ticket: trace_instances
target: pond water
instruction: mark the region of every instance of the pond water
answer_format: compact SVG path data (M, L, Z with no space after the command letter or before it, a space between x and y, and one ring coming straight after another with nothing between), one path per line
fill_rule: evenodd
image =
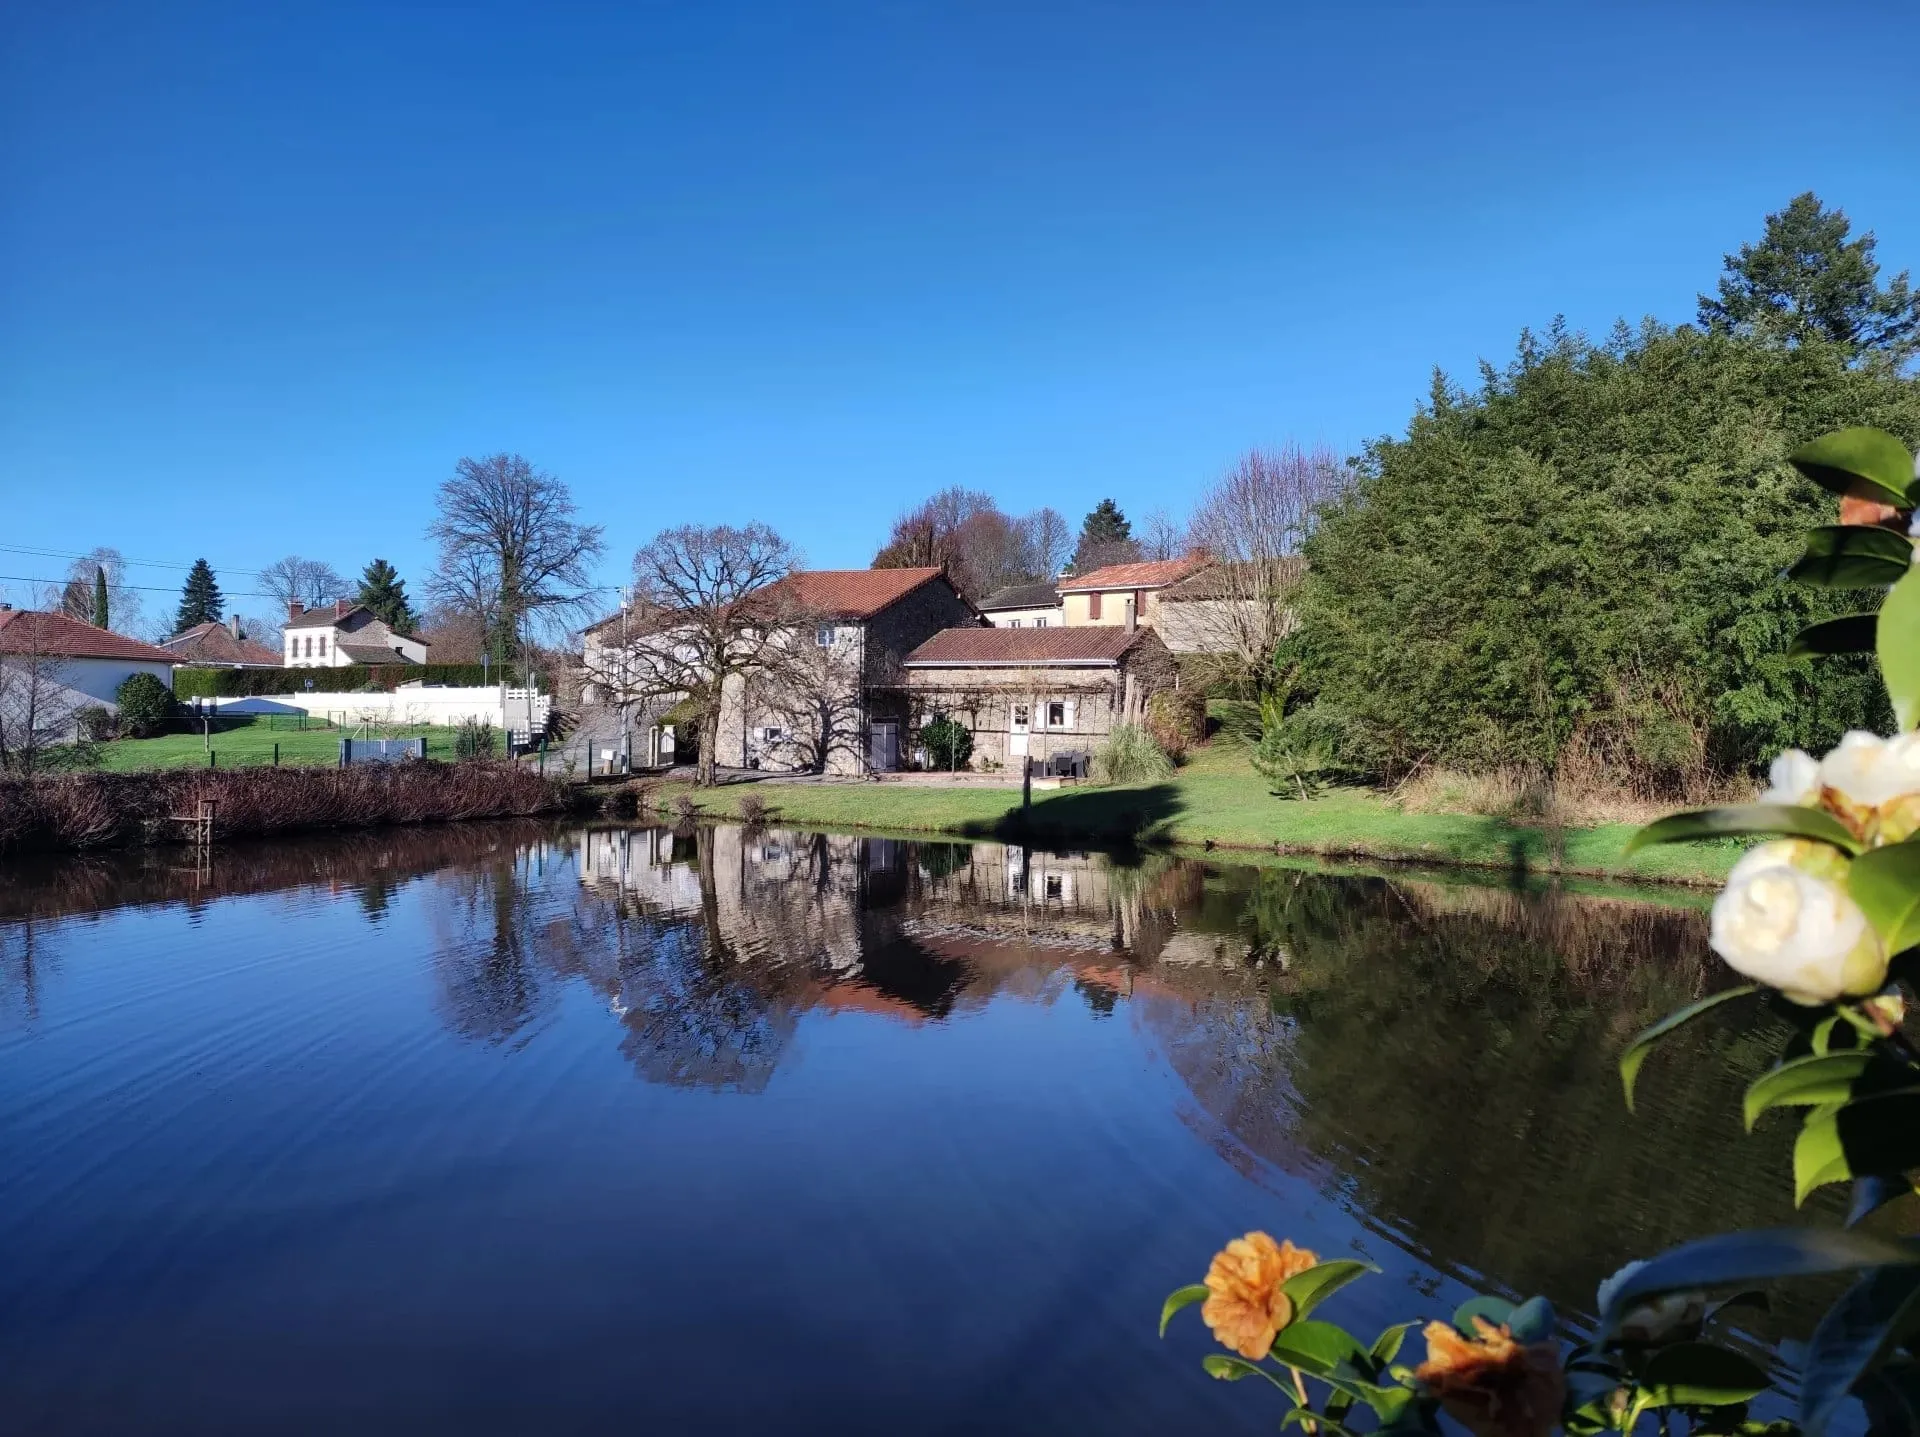
M179 852L11 867L0 874L0 1402L6 1432L535 1431L1139 1432L1275 1430L1275 1394L1208 1380L1196 1313L1156 1339L1158 1305L1228 1237L1256 1227L1383 1268L1328 1311L1358 1329L1446 1311L1473 1291L1546 1295L1577 1321L1599 1280L1624 1260L1718 1227L1789 1221L1787 1126L1741 1138L1737 1097L1765 1050L1731 1026L1698 1025L1649 1064L1640 1116L1625 1113L1613 1065L1622 1038L1725 978L1706 955L1703 899L1517 890L1413 874L1388 877L782 832L479 825L220 851L201 869Z

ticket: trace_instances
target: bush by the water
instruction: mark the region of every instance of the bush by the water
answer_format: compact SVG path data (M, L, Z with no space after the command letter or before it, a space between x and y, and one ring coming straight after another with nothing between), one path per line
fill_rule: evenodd
M1207 704L1205 693L1197 688L1163 690L1152 695L1148 703L1147 728L1164 752L1176 763L1184 760L1190 748L1204 739L1206 734Z
M172 715L176 706L174 692L155 675L137 671L121 683L115 693L121 725L133 737L144 737L154 733L162 722Z
M518 766L499 762L446 763L417 761L399 764L357 766L343 769L295 767L82 774L0 779L0 851L23 848L79 848L133 844L174 835L164 820L196 813L203 798L216 802L218 837L258 836L304 829L340 828L540 814L560 811L567 802L562 787Z
M461 721L456 727L454 746L456 757L464 759L493 757L497 750L497 736L493 725L485 719L468 718Z
M1520 764L1553 773L1573 747L1637 790L1678 796L1714 773L1752 772L1781 748L1829 749L1848 728L1886 732L1892 718L1870 665L1855 655L1806 661L1786 655L1800 628L1862 607L1859 593L1779 585L1810 527L1832 522L1833 500L1784 461L1806 436L1847 425L1877 425L1910 442L1920 437L1920 382L1818 340L1789 346L1650 324L1597 345L1565 333L1523 338L1518 358L1468 394L1440 380L1403 435L1370 445L1358 485L1326 513L1308 545L1295 634L1283 647L1282 664L1298 663L1296 706L1310 699L1347 764L1393 777L1424 763L1474 772Z
M114 712L102 705L92 705L80 708L75 715L76 724L82 739L95 744L108 741L115 736L116 724Z
M1093 776L1101 782L1116 784L1152 782L1172 778L1174 771L1173 763L1145 727L1135 724L1121 724L1113 729L1107 740L1096 749L1092 762Z
M952 771L965 768L973 750L973 738L966 726L953 719L942 718L933 720L922 727L919 734L920 741L927 751L930 766L934 769Z

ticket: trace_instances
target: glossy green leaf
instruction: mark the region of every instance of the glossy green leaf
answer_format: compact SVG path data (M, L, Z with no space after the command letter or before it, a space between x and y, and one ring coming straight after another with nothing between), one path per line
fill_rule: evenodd
M1813 1191L1829 1182L1844 1181L1851 1176L1836 1120L1841 1104L1832 1103L1809 1112L1795 1141L1792 1157L1796 1207L1800 1206Z
M1894 954L1920 944L1920 840L1910 840L1862 853L1848 869L1848 890Z
M1544 1297L1534 1296L1514 1308L1507 1322L1513 1337L1520 1342L1529 1344L1545 1341L1553 1335L1557 1319L1553 1308Z
M1347 1259L1323 1262L1287 1280L1281 1290L1292 1302L1295 1321L1305 1318L1322 1302L1347 1284L1366 1274L1378 1272L1378 1268L1367 1262Z
M1629 840L1623 853L1629 855L1643 848L1659 844L1734 836L1792 836L1827 842L1851 854L1859 851L1861 845L1836 818L1819 808L1782 804L1746 804L1675 813L1642 827Z
M1811 625L1801 630L1788 646L1787 657L1794 658L1870 652L1874 650L1878 616L1874 613L1859 613L1844 616Z
M1894 706L1898 729L1906 732L1920 727L1920 569L1914 569L1892 587L1880 607L1876 629L1876 651L1883 681Z
M1771 1386L1765 1372L1745 1355L1709 1343L1685 1342L1672 1344L1657 1351L1649 1361L1643 1375L1643 1386L1652 1400L1649 1405L1678 1406L1723 1406L1747 1402Z
M1452 1316L1452 1324L1463 1333L1469 1336L1477 1336L1474 1319L1479 1318L1495 1326L1504 1325L1510 1320L1515 1305L1501 1298L1486 1296L1477 1296L1460 1305Z
M1831 433L1797 447L1788 457L1794 468L1827 491L1906 508L1915 475L1913 457L1896 437L1876 428L1853 427Z
M1276 1361L1324 1380L1333 1374L1340 1363L1366 1359L1367 1351L1351 1335L1337 1325L1317 1320L1309 1319L1292 1323L1277 1335L1270 1356Z
M1325 1413L1315 1413L1311 1407L1297 1405L1282 1415L1280 1426L1282 1430L1290 1425L1299 1424L1304 1426L1310 1424L1324 1433L1331 1433L1335 1437L1355 1437L1354 1432L1335 1418Z
M1370 1349L1370 1355L1377 1371L1386 1368L1398 1355L1403 1345L1407 1333L1419 1324L1415 1322L1407 1322L1390 1326L1381 1332Z
M1172 1317L1186 1307L1205 1300L1209 1294L1209 1289L1204 1284L1193 1284L1181 1288L1170 1294L1163 1305L1159 1323L1159 1334L1163 1338Z
M1861 525L1844 525L1815 529L1809 533L1806 553L1786 571L1790 579L1817 587L1844 589L1879 587L1896 583L1908 573L1913 563L1913 545L1905 536L1887 529Z
M1835 1417L1858 1381L1884 1358L1895 1343L1920 1328L1920 1268L1888 1267L1870 1272L1849 1288L1824 1316L1811 1337L1803 1367L1801 1403L1802 1425L1809 1437L1818 1437Z
M1763 1074L1747 1088L1743 1106L1744 1125L1750 1132L1761 1114L1774 1106L1818 1106L1841 1102L1851 1095L1853 1082L1873 1062L1874 1054L1864 1050L1851 1050L1791 1060Z
M1289 1390L1276 1373L1237 1356L1215 1353L1202 1358L1202 1367L1207 1373L1221 1381L1237 1381L1254 1376L1262 1377L1284 1391Z
M1627 1108L1631 1112L1634 1106L1634 1091L1638 1073L1655 1045L1675 1030L1713 1008L1728 1001L1756 992L1756 985L1745 984L1734 986L1677 1010L1636 1035L1629 1043L1619 1059L1619 1070L1623 1083Z
M1600 1322L1595 1339L1606 1338L1623 1315L1651 1299L1676 1291L1721 1290L1779 1278L1804 1277L1884 1265L1920 1265L1920 1246L1898 1243L1853 1230L1809 1228L1748 1230L1714 1235L1683 1244L1652 1259L1622 1282Z

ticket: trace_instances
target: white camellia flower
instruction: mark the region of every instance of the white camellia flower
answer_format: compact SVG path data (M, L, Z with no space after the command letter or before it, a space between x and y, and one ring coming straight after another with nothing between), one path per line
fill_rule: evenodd
M1889 740L1865 731L1849 731L1819 765L1820 783L1852 803L1874 810L1895 800L1920 793L1920 733L1906 733Z
M1845 887L1846 859L1828 846L1800 840L1781 840L1758 845L1738 861L1711 910L1710 944L1735 970L1801 1004L1810 1005L1876 992L1884 983L1889 959L1879 937Z
M1784 751L1774 758L1769 768L1769 786L1759 798L1762 803L1792 805L1807 804L1817 798L1820 785L1820 763L1804 751L1795 748Z
M1705 1295L1701 1292L1675 1292L1635 1305L1622 1316L1617 1326L1619 1336L1630 1342L1656 1343L1697 1330L1705 1319ZM1647 1265L1646 1260L1633 1260L1600 1283L1596 1293L1597 1311L1604 1313L1624 1283Z

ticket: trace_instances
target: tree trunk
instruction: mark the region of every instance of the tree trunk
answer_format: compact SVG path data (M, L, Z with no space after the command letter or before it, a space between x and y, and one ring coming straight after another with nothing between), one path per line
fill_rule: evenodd
M713 787L716 756L720 727L722 700L717 696L702 715L702 740L696 770L695 785L700 788ZM722 684L719 691L725 692Z

